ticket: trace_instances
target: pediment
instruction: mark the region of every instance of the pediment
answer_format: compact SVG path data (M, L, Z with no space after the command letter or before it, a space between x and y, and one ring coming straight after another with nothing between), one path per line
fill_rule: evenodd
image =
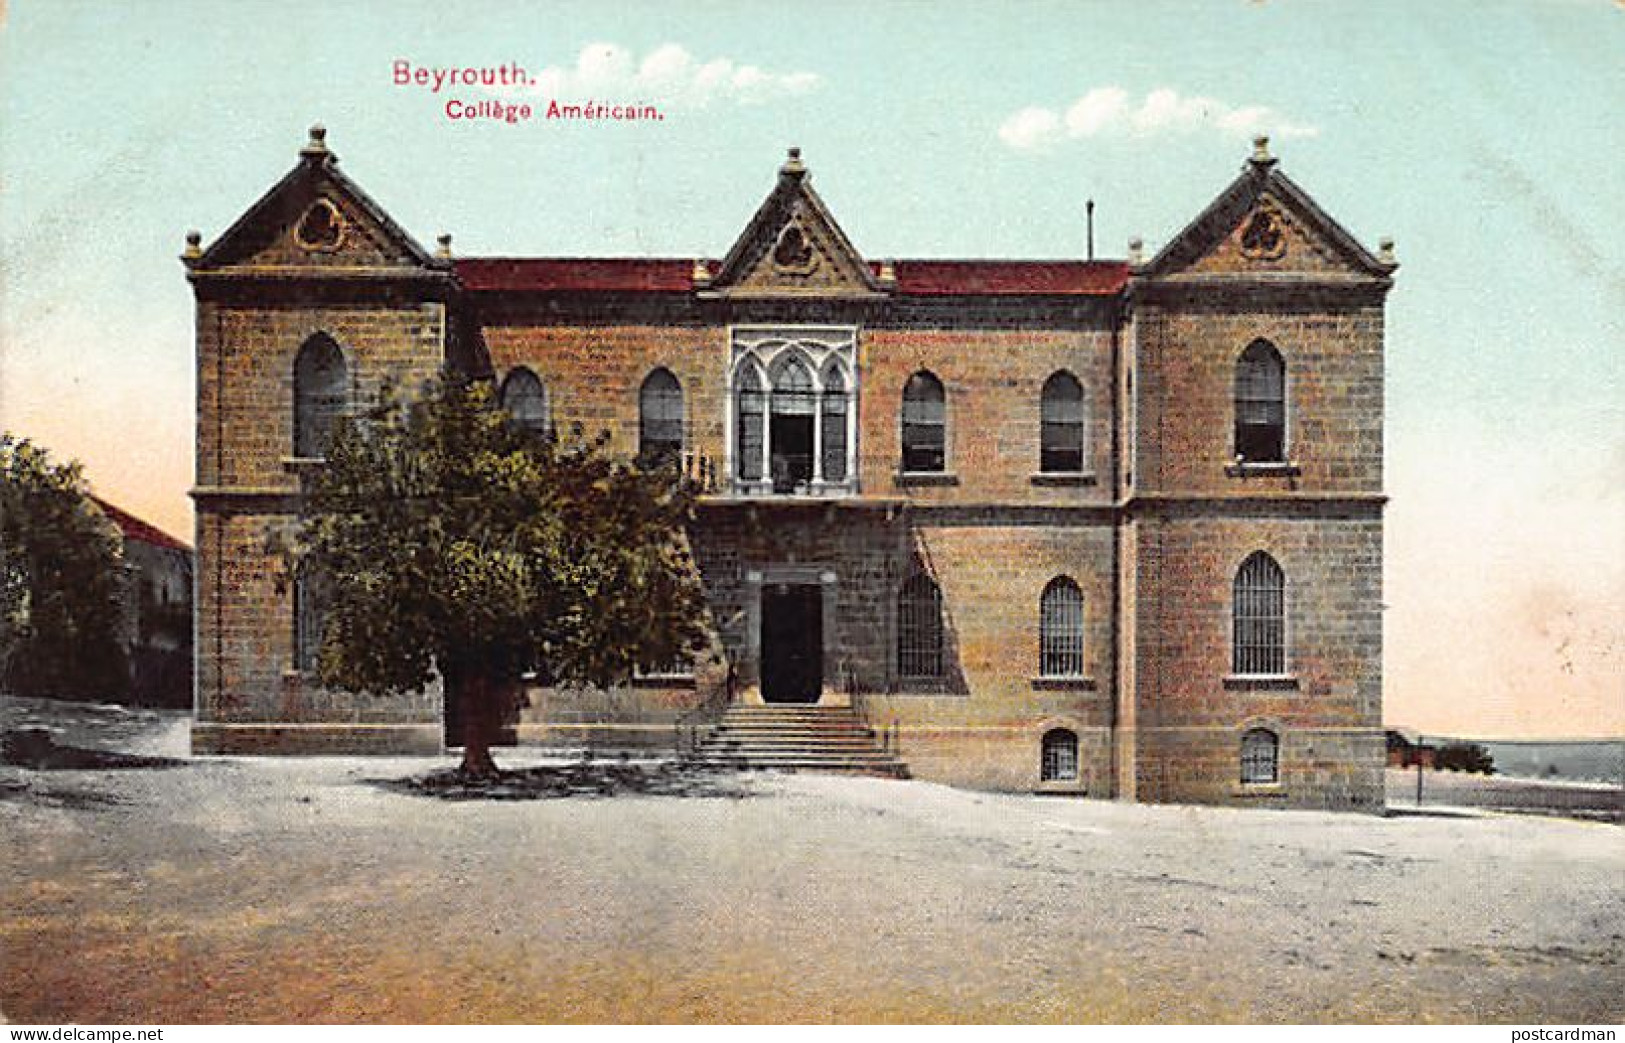
M257 202L198 258L192 267L202 270L243 269L308 269L315 271L338 269L416 269L434 264L428 254L351 180L338 170L336 157L316 138L301 154L300 163Z
M780 172L777 184L729 252L711 285L716 292L733 296L865 295L881 292L872 273L811 186L794 149L790 158Z
M1206 210L1139 271L1142 276L1208 275L1227 276L1295 275L1308 278L1387 277L1396 266L1373 255L1276 167L1274 159L1253 160L1238 178Z

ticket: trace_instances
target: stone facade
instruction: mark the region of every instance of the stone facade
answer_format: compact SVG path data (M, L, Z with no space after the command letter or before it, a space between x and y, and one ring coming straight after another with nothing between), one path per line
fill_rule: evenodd
M706 492L690 538L708 597L715 654L602 692L534 687L515 733L520 743L623 748L679 746L729 703L807 699L853 706L920 777L974 786L1157 800L1380 809L1383 304L1395 264L1364 249L1279 170L1261 143L1235 183L1152 260L1066 262L866 260L849 244L793 151L769 196L723 259L466 259L425 252L346 176L316 131L295 169L206 251L194 236L185 258L198 300L198 749L219 752L441 749L443 708L438 690L391 700L320 689L302 667L300 597L267 547L267 533L295 517L322 408L355 409L387 382L410 388L447 361L500 384L522 368L539 378L546 423L609 433L613 448L631 455L654 428L649 386L681 389L666 436Z

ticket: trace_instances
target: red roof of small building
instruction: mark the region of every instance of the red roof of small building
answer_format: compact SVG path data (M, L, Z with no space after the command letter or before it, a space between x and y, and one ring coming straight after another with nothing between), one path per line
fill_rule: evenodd
M134 540L164 548L192 552L192 547L140 519L96 496L89 497L97 506L121 531L127 540Z
M897 293L919 296L996 295L1063 295L1108 296L1121 292L1128 278L1128 265L1121 261L1022 261L902 260L894 263ZM693 290L693 260L634 258L466 258L454 262L455 274L465 287L476 292L688 292ZM720 269L720 261L707 261L707 270L714 276ZM878 275L881 265L871 262L870 269Z

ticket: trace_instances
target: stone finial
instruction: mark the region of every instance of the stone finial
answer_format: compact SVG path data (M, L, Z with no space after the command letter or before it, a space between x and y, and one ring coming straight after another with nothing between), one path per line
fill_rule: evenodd
M1255 164L1265 164L1274 162L1274 158L1271 154L1269 148L1269 138L1265 135L1258 135L1253 138L1253 151L1250 160Z
M196 260L202 257L201 242L201 233L196 230L189 230L185 236L186 246L181 259L188 261Z
M711 285L712 279L708 263L703 259L696 259L691 270L691 279L696 288L706 288Z
M801 159L801 149L793 146L787 150L787 158L781 169L781 174L800 174L805 172L806 168Z
M314 124L309 129L309 140L301 151L301 155L310 156L321 156L329 153L326 143L326 129L320 124Z
M881 260L878 277L878 281L882 286L895 287L897 280L894 260Z
M452 258L452 235L449 233L442 233L437 238L438 247L436 253L437 258L448 259Z
M1128 260L1131 265L1139 265L1144 263L1144 246L1143 239L1137 236L1130 238L1128 245Z
M1394 239L1390 237L1384 237L1379 240L1379 259L1382 263L1391 265L1396 264L1395 245Z

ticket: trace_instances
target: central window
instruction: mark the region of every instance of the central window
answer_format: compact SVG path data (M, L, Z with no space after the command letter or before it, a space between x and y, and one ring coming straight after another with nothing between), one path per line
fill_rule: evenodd
M840 495L854 491L856 436L854 403L856 395L855 330L847 328L806 327L737 327L733 330L730 377L732 427L730 472L735 492L746 495Z

